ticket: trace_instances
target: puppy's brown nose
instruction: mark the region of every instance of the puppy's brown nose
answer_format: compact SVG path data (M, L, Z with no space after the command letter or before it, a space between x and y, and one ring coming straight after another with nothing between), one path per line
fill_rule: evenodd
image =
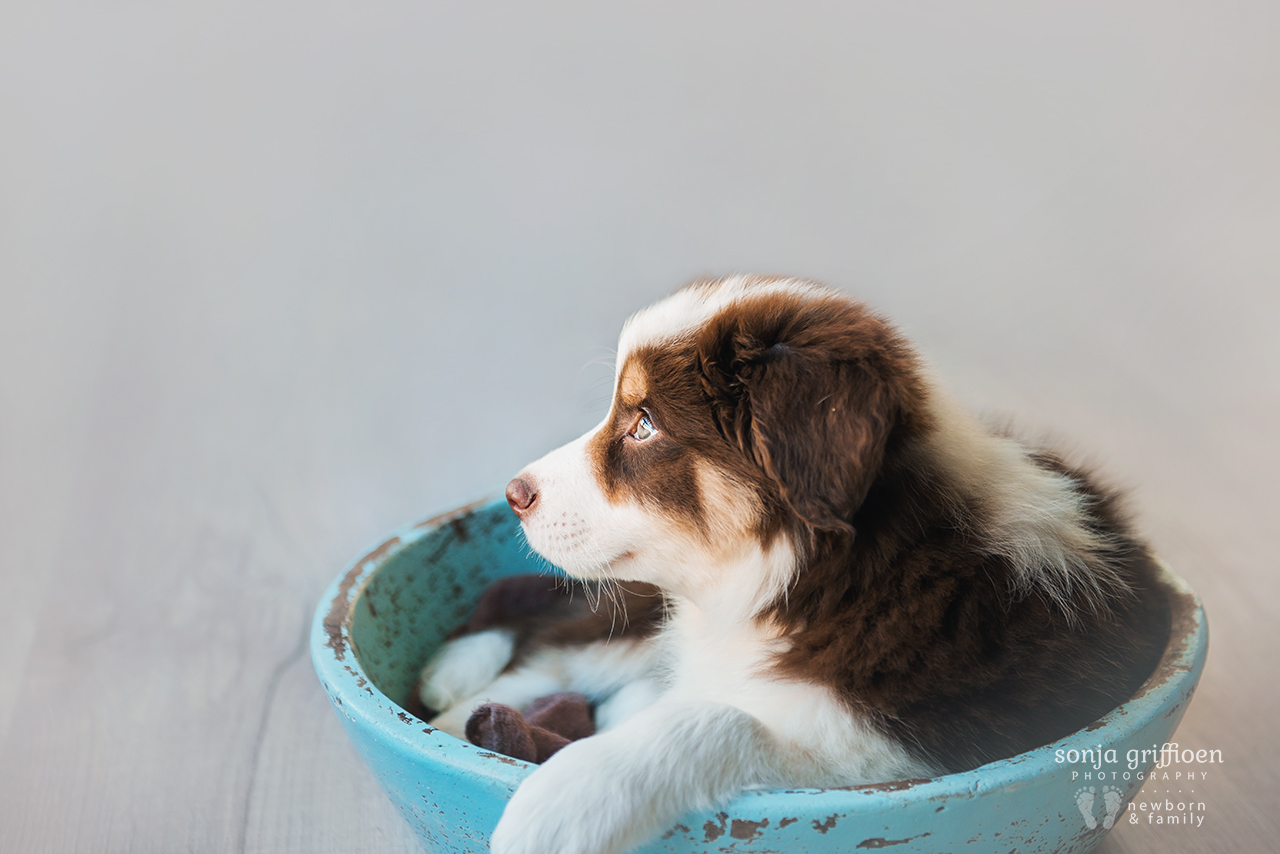
M516 477L510 481L506 489L506 497L510 506L519 517L523 518L533 510L538 498L538 494L533 483L521 477Z

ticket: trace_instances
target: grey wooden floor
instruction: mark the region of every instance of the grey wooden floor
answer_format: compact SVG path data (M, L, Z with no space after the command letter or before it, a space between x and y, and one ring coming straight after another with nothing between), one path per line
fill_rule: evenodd
M865 298L900 322L963 399L1096 462L1130 493L1142 530L1204 597L1214 635L1207 672L1178 735L1182 745L1224 752L1198 791L1207 818L1200 829L1120 826L1106 852L1274 851L1280 769L1277 710L1280 369L1280 7L1274 4L1008 3L717 5L286 3L95 4L53 0L0 7L0 692L0 851L404 852L416 845L344 738L311 671L303 640L311 609L343 563L394 526L498 490L521 465L596 422L607 391L609 348L625 315L698 273L763 270L813 276Z

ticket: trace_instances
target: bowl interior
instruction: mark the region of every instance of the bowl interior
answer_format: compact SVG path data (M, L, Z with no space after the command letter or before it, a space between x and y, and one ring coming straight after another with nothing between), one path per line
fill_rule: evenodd
M547 563L530 552L520 536L518 520L504 502L463 514L454 514L438 528L432 527L436 520L423 524L426 534L414 540L411 533L398 536L402 547L391 553L369 578L353 605L350 616L350 637L356 659L373 685L401 708L413 711L420 707L413 695L421 668L430 654L442 644L448 631L465 621L486 586L506 575L547 571Z

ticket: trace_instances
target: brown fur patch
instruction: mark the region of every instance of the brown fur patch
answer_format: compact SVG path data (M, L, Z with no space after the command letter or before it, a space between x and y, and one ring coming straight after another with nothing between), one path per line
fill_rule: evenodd
M833 294L821 297L780 292L746 300L720 313L698 332L696 350L703 388L720 434L753 462L774 487L790 514L816 529L847 529L849 515L861 504L890 440L929 428L924 388L915 371L915 356L885 323L858 304Z

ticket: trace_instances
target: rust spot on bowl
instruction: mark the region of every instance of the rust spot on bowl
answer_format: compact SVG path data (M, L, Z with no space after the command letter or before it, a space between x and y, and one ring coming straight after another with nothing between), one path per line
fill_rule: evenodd
M690 834L690 828L681 824L676 824L676 825L663 834L661 838L665 840L672 838L677 833Z
M481 751L477 755L483 758L496 760L505 764L518 767L526 764L519 760L503 755L485 751Z
M838 814L831 814L824 822L820 823L816 819L812 820L814 826L814 830L824 835L830 830L835 827L839 816Z
M911 837L902 839L892 840L884 838L868 838L857 844L856 848L863 849L878 849L908 843L915 839L929 836L932 834L926 831L926 833Z
M704 823L705 841L710 842L714 841L725 833L727 828L727 821L728 817L726 813L721 812L716 815L718 826L715 822L709 821Z
M731 823L729 834L732 838L742 840L752 840L765 828L769 825L768 818L758 822L753 821L734 819Z
M925 783L932 782L932 778L911 778L902 780L843 787L833 787L832 790L847 791L856 791L866 793L903 791Z
M342 630L349 616L350 592L366 564L380 561L393 549L402 542L397 535L387 540L357 561L344 577L334 598L329 612L323 620L323 626L328 636L327 646L333 650L335 658L339 661L345 661L346 641L343 636Z

